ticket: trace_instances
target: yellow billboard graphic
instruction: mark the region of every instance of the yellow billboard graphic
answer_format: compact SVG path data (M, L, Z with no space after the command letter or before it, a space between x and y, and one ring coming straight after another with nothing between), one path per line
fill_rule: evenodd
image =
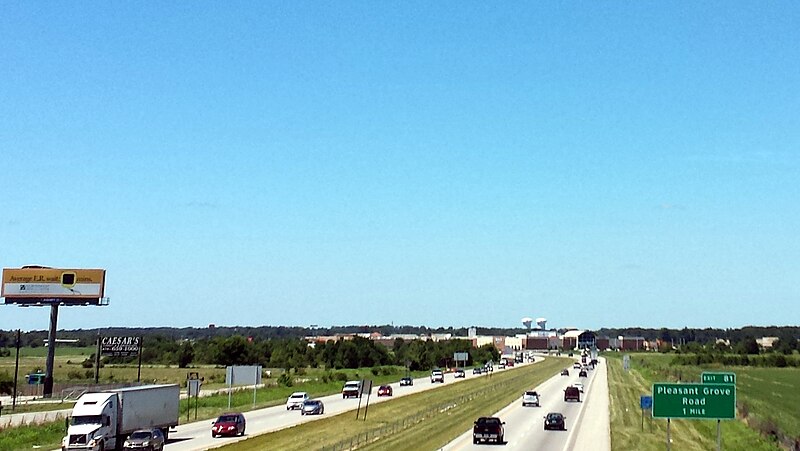
M105 269L68 269L31 267L29 268L4 268L2 278L2 297L6 298L6 302L19 298L30 299L96 299L104 297Z

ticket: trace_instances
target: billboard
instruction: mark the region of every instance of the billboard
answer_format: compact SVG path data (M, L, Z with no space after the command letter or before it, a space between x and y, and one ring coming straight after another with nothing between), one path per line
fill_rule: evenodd
M3 268L2 283L0 294L5 300L5 304L31 304L58 303L79 305L84 304L92 304L99 305L104 295L105 269L66 269L42 267L25 267L21 268Z
M262 368L260 364L255 366L228 366L226 369L226 385L230 386L237 385L256 385L262 383Z
M107 336L105 337L101 337L100 349L101 347L101 356L129 357L138 355L141 344L141 337L129 337Z

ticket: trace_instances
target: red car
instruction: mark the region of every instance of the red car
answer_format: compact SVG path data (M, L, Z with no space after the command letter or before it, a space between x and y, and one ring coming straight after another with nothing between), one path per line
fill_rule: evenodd
M383 396L392 396L392 390L391 386L387 385L384 385L380 386L377 392L378 397Z
M219 435L235 436L236 435L244 435L246 423L244 415L241 413L227 413L220 416L217 420L212 423L211 436L216 437Z

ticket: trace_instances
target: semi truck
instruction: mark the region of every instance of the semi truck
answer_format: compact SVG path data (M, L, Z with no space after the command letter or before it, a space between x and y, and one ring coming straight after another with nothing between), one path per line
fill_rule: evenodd
M100 451L121 449L127 436L138 429L160 429L166 440L170 429L178 425L180 388L175 383L162 385L148 385L95 392L87 392L78 398L70 416L67 434L62 440L61 451Z

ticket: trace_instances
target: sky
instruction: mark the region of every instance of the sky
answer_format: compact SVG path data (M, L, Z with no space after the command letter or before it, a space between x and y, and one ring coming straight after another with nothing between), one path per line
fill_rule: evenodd
M8 269L34 264L63 268L104 268L109 306L60 308L58 328L393 324L397 325L521 327L521 317L546 317L551 327L729 327L800 324L800 2L356 2L0 2L0 265ZM49 309L0 305L0 329L47 330Z

